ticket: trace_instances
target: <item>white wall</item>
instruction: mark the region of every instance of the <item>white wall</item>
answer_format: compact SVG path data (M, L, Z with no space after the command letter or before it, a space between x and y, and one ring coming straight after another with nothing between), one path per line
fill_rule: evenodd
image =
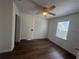
M21 35L20 33L21 39L34 39L47 38L47 29L48 25L47 21L44 17L36 15L22 15L21 18L21 33L20 31ZM33 29L33 32L30 30Z
M16 14L12 11L14 11L13 8L13 0L0 0L0 53L11 51L14 47L14 25L13 27L14 23L13 21L14 19L14 14ZM12 33L12 31L13 31L13 32Z
M49 25L48 28L49 26L48 31L48 38L53 42L57 44L67 50L73 54L77 54L75 52L75 48L79 48L79 13L75 13L77 14L69 15L67 18L67 16L56 18L52 19L54 18L49 19ZM61 22L66 20L69 20L70 22L68 35L67 40L60 39L56 37L56 36L57 22Z

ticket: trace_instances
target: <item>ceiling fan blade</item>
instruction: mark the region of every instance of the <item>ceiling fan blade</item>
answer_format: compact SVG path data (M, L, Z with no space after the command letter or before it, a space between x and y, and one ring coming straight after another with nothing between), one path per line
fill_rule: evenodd
M49 12L48 11L49 14L55 16L57 14Z
M57 7L54 5L51 6L47 9L51 10Z

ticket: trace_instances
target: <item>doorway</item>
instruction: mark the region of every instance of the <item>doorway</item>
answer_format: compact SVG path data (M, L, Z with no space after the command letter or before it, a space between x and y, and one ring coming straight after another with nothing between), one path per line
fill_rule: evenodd
M15 20L15 42L19 42L20 40L20 16L16 15Z

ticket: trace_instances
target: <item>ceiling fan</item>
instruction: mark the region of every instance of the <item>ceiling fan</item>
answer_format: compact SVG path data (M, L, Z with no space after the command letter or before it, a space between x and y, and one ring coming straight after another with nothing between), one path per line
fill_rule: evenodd
M56 14L51 12L49 12L57 7L54 5L48 6L50 7L45 7L40 5L34 1L32 0L28 0L31 2L37 6L37 7L41 9L42 13L44 16L48 16L48 14L55 16Z

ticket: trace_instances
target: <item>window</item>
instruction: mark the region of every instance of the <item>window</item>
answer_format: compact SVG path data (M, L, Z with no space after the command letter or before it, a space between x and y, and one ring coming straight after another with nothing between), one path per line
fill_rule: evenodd
M56 37L66 40L67 40L67 37L69 25L70 22L69 21L66 21L62 22L58 22L57 26Z

